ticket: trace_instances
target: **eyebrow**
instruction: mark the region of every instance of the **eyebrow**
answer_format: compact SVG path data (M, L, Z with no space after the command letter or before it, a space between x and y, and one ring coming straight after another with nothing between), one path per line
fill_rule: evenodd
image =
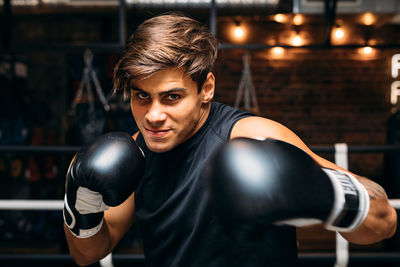
M163 91L158 93L160 96L172 93L179 92L186 92L187 90L186 88L182 87L177 87L169 89L165 91ZM132 85L131 90L135 91L144 92L142 93L147 93L146 91L138 87L134 86L133 87Z

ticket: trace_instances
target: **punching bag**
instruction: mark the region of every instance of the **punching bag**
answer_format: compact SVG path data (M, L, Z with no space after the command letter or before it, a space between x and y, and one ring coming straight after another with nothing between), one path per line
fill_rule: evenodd
M387 192L389 198L400 198L400 151L392 151L385 153L384 162L385 160L385 188ZM397 113L392 114L389 118L387 122L386 143L388 145L400 145L400 111L395 112Z
M385 153L384 158L384 180L383 185L388 195L389 199L400 199L400 151L390 151ZM392 114L389 118L387 122L386 135L386 145L400 145L400 111L395 112L397 113ZM398 250L400 247L400 226L398 223L396 234L390 239L386 241L387 248L390 250ZM397 211L399 217L399 211Z

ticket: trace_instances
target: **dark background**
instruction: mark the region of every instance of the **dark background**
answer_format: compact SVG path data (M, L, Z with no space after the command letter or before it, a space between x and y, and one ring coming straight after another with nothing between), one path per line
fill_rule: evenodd
M371 1L361 1L361 6L345 12L308 12L304 8L302 25L293 25L294 9L292 1L279 1L278 5L258 5L218 6L215 31L222 45L214 71L216 75L216 93L215 100L234 105L243 69L242 56L247 52L250 56L251 78L256 91L259 108L258 114L281 123L295 132L311 147L332 146L336 143L346 143L350 146L380 146L397 142L388 140L388 120L396 115L396 105L390 104L390 90L392 83L400 78L391 76L391 56L400 53L399 4L394 0L394 10L382 12L385 1ZM117 0L114 4L91 4L76 6L61 4L48 4L44 1L38 1L38 5L20 5L15 0L10 7L5 0L1 7L0 102L0 143L3 147L10 146L30 147L35 146L80 147L83 143L81 136L88 133L82 129L91 117L99 126L95 134L116 130L133 133L136 129L129 110L129 103L121 101L121 96L112 96L112 73L123 47L123 42L144 19L171 10L179 10L207 24L212 19L209 5L151 5L127 4L122 14ZM16 152L12 150L0 150L0 199L63 199L65 175L72 152ZM67 252L63 235L61 212L47 211L0 211L0 251L2 255L20 253L62 254ZM349 170L370 178L384 185L391 198L398 198L397 177L393 177L393 164L388 166L388 153L349 153ZM93 53L93 67L101 83L102 91L112 105L111 111L105 112L95 92L96 117L87 116L88 100L84 95L73 114L71 106L81 81L84 67L83 54L88 47ZM299 230L299 252L333 252L335 245L334 234L317 228ZM142 253L140 240L134 227L117 248L116 253ZM353 251L381 252L398 250L397 236L390 241L367 246L350 246ZM233 38L230 31L238 23L249 32L244 40L238 41ZM345 29L345 37L340 41L326 37L338 24ZM305 41L301 47L294 47L289 41L296 31ZM369 10L375 19L372 25L364 25L363 16ZM287 20L284 24L273 21L276 13L284 14ZM276 46L283 47L283 55L274 55L271 50ZM365 44L373 47L370 54L361 53ZM318 153L333 162L333 152ZM398 152L390 156L398 157Z

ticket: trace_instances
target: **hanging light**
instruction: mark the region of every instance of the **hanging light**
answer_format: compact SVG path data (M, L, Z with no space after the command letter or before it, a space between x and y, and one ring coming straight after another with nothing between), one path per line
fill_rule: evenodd
M280 47L273 47L271 50L272 54L276 56L281 56L283 55L285 51L284 52L284 48Z
M242 39L244 35L244 31L242 27L239 25L237 25L234 29L234 36L238 39Z
M369 12L366 13L362 15L364 16L361 17L361 21L364 25L369 26L375 23L376 20L375 15Z
M276 14L274 16L274 21L280 23L284 23L287 19L285 15L280 13Z
M301 38L301 36L297 33L294 35L293 36L291 40L291 44L294 46L299 46L303 45L303 38Z
M336 25L336 26L333 31L333 36L336 40L340 40L343 39L344 35L344 31L342 27L340 25Z
M246 34L245 29L242 24L238 21L235 21L235 25L232 30L232 38L236 41L243 41L244 39Z
M363 55L364 54L368 55L372 54L373 50L373 48L369 46L366 46L362 48Z
M375 49L372 47L367 45L367 46L362 47L358 49L358 53L364 56L371 56L375 54Z
M293 18L293 24L296 25L302 25L304 21L304 16L301 14L296 14Z

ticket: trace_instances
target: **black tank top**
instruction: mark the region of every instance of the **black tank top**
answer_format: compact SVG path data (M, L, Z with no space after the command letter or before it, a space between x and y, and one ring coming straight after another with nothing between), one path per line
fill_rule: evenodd
M146 160L146 167L145 174L135 193L135 212L143 242L145 258L147 266L159 267L163 266L186 267L217 267L236 266L240 267L277 266L294 266L297 258L295 227L266 227L263 239L255 243L242 243L231 240L221 227L214 215L208 196L206 182L201 177L201 173L204 162L216 147L229 139L232 128L239 119L252 115L223 104L213 102L211 108L209 116L204 124L190 139L165 153L154 153L148 149L141 134L138 135L137 142L144 151Z

